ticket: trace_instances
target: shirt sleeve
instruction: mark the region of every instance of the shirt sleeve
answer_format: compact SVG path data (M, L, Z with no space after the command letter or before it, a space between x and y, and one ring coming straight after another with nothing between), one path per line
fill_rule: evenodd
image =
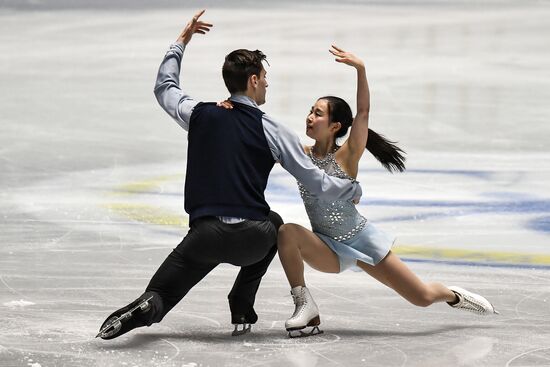
M352 181L331 176L327 174L312 163L310 158L304 153L302 145L297 135L287 127L278 123L268 116L264 114L262 119L264 131L268 144L274 159L280 163L282 167L294 176L297 180L303 184L308 191L314 195L325 197L332 200L353 200L358 201L362 195L362 191L361 187L357 181Z
M179 78L182 58L185 48L183 44L176 43L171 45L164 58L159 68L154 89L154 93L159 104L181 127L188 131L190 118L194 108L199 103L180 88Z

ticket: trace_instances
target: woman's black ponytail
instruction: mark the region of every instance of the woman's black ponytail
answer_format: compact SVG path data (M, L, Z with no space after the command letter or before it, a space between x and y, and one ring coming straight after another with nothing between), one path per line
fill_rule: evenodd
M401 172L405 170L405 152L391 141L369 128L366 148L382 165L386 169L391 172ZM347 134L348 130L352 124L353 120L353 115L351 109L345 100L338 97L330 96L318 98L327 100L329 111L329 118L331 122L340 122L342 126L336 134L336 138L342 137Z
M397 143L388 140L388 139L369 128L368 131L368 136L366 146L367 150L389 171L393 173L398 171L401 172L405 170L405 153L402 149L395 145Z

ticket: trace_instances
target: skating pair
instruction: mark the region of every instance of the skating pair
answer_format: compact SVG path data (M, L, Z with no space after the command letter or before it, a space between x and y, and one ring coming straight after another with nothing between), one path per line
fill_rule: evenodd
M320 334L324 332L319 329L320 321L319 310L308 289L302 286L298 286L291 289L291 293L295 306L295 310L292 316L285 323L285 327L288 332L290 338L301 337L306 337ZM458 301L455 303L448 303L451 307L468 311L481 315L499 314L490 302L482 296L468 291L460 287L452 286L448 288L456 294ZM312 328L304 332L304 329L311 327Z

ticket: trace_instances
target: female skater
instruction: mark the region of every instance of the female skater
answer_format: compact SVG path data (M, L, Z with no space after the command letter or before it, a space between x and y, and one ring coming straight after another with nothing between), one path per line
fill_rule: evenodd
M446 302L453 307L471 311L480 314L497 313L489 302L481 296L457 287L447 287L439 283L424 283L390 250L394 240L365 219L356 209L354 203L347 201L327 202L311 194L298 182L301 195L314 232L296 224L285 224L279 229L278 246L279 256L290 285L295 305L294 314L286 321L285 326L291 337L316 334L320 323L319 311L305 283L303 260L319 272L338 273L350 268L364 271L395 291L412 304L425 307L437 302ZM358 57L333 45L331 51L337 62L353 66L357 72L357 113L354 119L348 104L340 98L329 96L318 99L306 119L306 134L315 141L314 145L304 147L306 153L316 165L331 175L355 181L358 171L358 163L366 147L389 171L402 171L404 167L404 152L387 140L368 128L370 101L369 90L364 63ZM345 135L351 126L350 137L339 147L336 140ZM307 333L301 330L309 326L314 327Z

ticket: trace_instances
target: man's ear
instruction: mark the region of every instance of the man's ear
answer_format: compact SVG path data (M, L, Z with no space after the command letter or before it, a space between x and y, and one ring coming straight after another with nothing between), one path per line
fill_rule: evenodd
M254 74L252 74L249 79L250 82L252 87L256 88L258 85L258 76Z

